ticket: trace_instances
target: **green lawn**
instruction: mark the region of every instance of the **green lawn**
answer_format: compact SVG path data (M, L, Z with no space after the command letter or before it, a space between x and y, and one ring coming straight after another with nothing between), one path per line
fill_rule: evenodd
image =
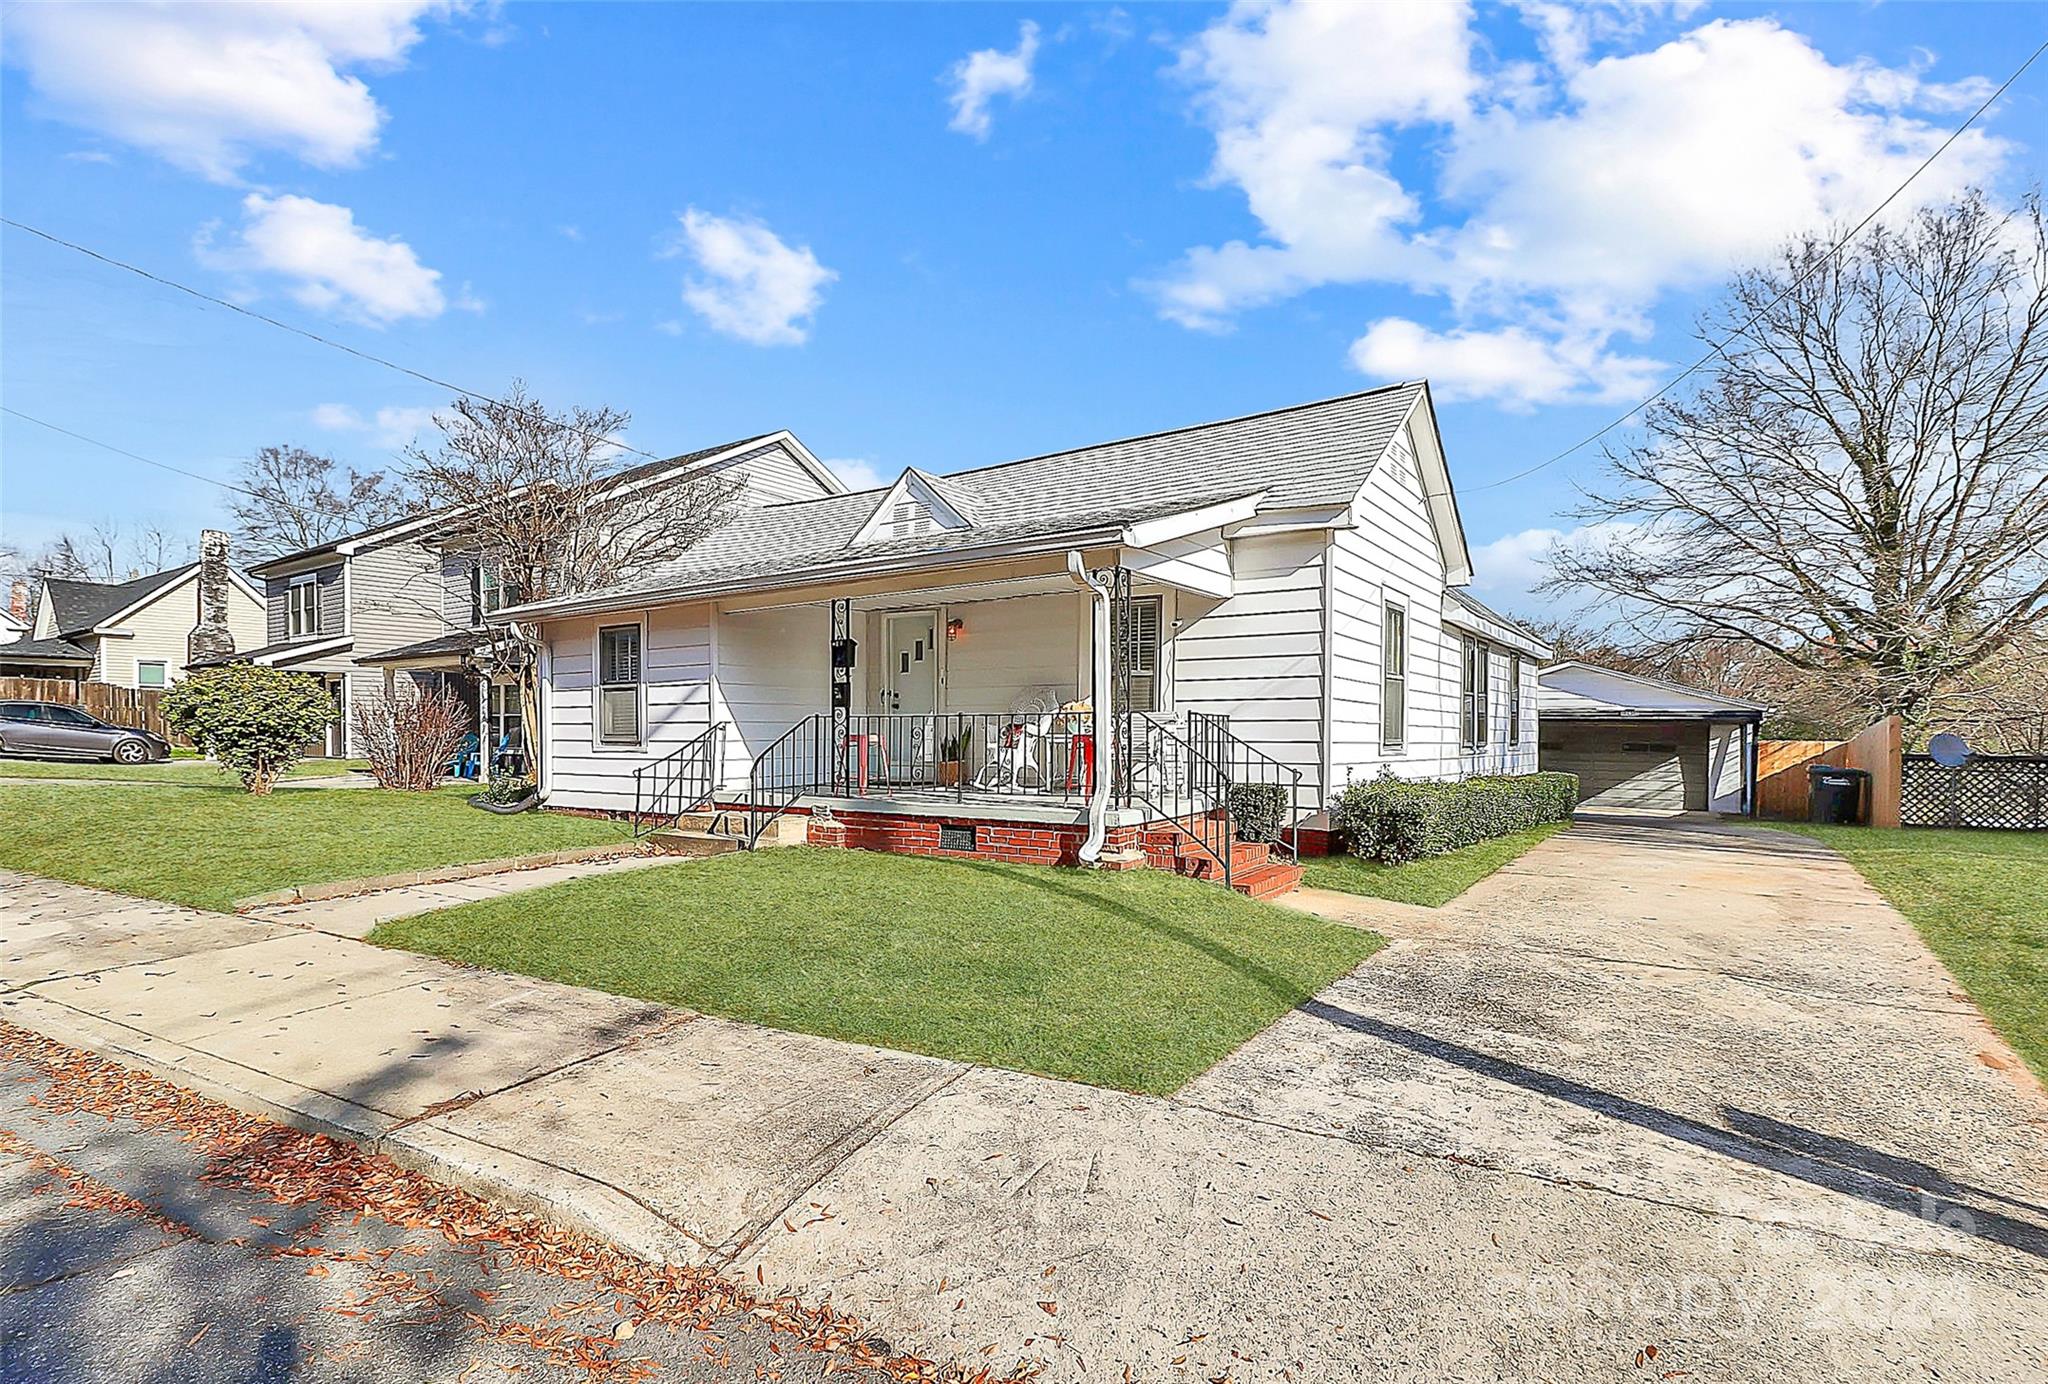
M1378 948L1382 939L1160 872L1111 873L808 849L799 846L601 877L385 923L371 941L793 1030L1157 1094L1170 1093Z
M1348 854L1322 858L1306 857L1302 860L1305 886L1351 893L1429 907L1440 906L1570 824L1559 821L1437 856L1389 867Z
M1913 829L1896 830L1769 823L1818 840L1843 853L1881 894L1905 915L1990 1021L2042 1079L2048 1079L2048 836L2041 833Z
M354 878L623 840L624 824L535 812L499 817L470 808L463 799L473 789L460 787L419 794L348 788L281 789L265 797L250 797L237 787L41 784L12 779L0 784L0 866L204 908L226 909L237 899L287 886Z
M172 759L131 766L91 761L55 761L0 758L0 779L83 779L130 783L189 785L234 785L236 780L202 758L179 754ZM365 761L320 760L302 760L285 774L288 779L329 777L368 769Z

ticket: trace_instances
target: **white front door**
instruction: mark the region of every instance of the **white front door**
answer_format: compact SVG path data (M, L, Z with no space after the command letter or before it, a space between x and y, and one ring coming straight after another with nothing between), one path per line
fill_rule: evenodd
M928 772L934 748L923 743L929 732L929 720L938 710L938 650L936 644L937 620L935 611L888 613L884 617L884 661L881 670L880 711L891 716L885 727L889 767L887 776L875 765L875 777L911 778L915 772Z

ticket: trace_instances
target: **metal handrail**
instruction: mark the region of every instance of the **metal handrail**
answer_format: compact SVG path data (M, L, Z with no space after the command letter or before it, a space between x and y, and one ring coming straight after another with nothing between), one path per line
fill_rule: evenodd
M1300 786L1303 772L1229 732L1229 717L1189 711L1187 715L1189 723L1189 740L1199 740L1195 727L1201 722L1210 722L1209 738L1226 760L1233 786L1267 784L1285 787L1287 802L1285 824L1273 845L1279 846L1290 861L1299 862L1298 832L1301 815Z
M636 839L673 822L708 802L715 792L726 727L726 722L719 722L665 756L634 770L634 799L632 836Z
M1227 767L1169 724L1140 715L1130 717L1134 731L1147 737L1144 754L1130 757L1134 766L1142 764L1149 773L1162 772L1169 763L1178 762L1185 770L1182 783L1192 812L1182 810L1183 804L1166 801L1173 796L1157 785L1151 792L1141 785L1142 774L1132 773L1122 788L1126 802L1137 801L1222 864L1225 887L1234 883L1235 828L1228 807L1231 779Z
M750 767L745 811L747 824L742 841L747 849L755 849L763 832L802 797L829 789L829 779L821 779L821 771L828 774L833 760L822 751L831 733L830 718L814 713L802 719L762 751Z

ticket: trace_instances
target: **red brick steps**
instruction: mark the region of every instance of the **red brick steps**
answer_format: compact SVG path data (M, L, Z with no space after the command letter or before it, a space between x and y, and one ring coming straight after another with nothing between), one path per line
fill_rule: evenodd
M1273 859L1267 843L1237 842L1232 851L1231 888L1253 899L1269 899L1297 887L1303 875L1298 865ZM1153 827L1144 834L1143 845L1149 865L1188 877L1221 883L1224 875L1223 863L1216 854L1173 827Z

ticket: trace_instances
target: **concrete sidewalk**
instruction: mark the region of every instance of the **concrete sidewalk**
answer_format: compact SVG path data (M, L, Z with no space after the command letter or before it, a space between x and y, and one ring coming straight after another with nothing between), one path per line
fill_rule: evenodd
M1635 1379L1680 1369L1695 1379L1890 1377L1928 1367L1972 1380L2035 1379L2048 1347L2039 1186L1985 1178L1928 1204L1999 1214L1996 1234L1814 1171L1806 1155L1701 1136L1690 1117L1640 1118L1649 1101L1557 1077L1536 1085L1436 1040L1403 1042L1378 1015L1414 982L1439 986L1447 946L1501 948L1517 897L1556 909L1578 866L1565 836L1485 898L1495 929L1484 943L1403 940L1170 1101L781 1032L384 950L279 921L204 914L16 875L0 875L0 1016L266 1114L347 1135L442 1177L545 1210L643 1253L727 1265L814 1300L826 1294L908 1347L939 1357L1045 1360L1049 1378L1405 1379ZM1470 1043L1493 1045L1502 1015L1546 1000L1471 990ZM1761 867L1729 859L1697 906L1725 911ZM1965 1087L1959 1097L2010 1123L2042 1112ZM1569 1058L1507 1039L1527 1063ZM1401 1084L1356 1085L1394 1062ZM1416 1118L1376 1119L1391 1103L1416 1105ZM2039 1146L2040 1127L2000 1135ZM1436 929L1481 928L1471 913Z

